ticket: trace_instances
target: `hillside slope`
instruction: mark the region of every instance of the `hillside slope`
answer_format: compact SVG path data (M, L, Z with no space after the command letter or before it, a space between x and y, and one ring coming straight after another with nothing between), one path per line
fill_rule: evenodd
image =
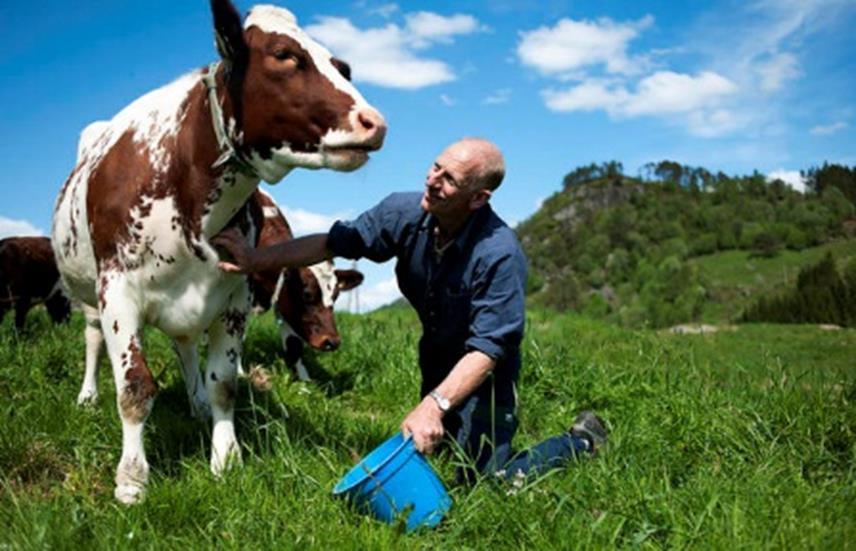
M565 188L545 201L539 211L516 228L530 261L529 302L559 310L575 310L628 325L661 327L694 320L723 321L734 319L746 305L746 298L775 289L795 276L791 273L830 250L844 253L841 260L851 258L856 231L856 208L849 198L850 188L818 184L806 193L798 193L780 181L767 182L761 174L732 177L664 162L652 169L659 179L631 178L621 174L617 163L580 168L565 177ZM856 189L856 169L852 170L853 185ZM771 275L781 270L782 278Z

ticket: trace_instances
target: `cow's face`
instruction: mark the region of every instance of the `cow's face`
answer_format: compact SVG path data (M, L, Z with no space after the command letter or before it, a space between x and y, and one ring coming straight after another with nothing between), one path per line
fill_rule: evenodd
M232 110L239 130L243 132L242 147L253 166L266 181L275 183L293 167L322 168L349 171L360 167L367 161L369 152L381 148L386 131L386 123L378 111L371 107L349 81L350 69L345 63L332 57L329 51L306 35L298 26L295 17L287 10L272 6L257 6L252 9L242 27L239 17L228 0L212 0L218 46L229 74L228 79Z
M363 275L357 270L334 270L332 262L323 262L315 265L297 270L287 270L284 274L285 280L276 305L279 312L297 334L312 347L318 350L329 351L337 349L341 340L336 326L333 308L334 303L340 291L352 289L362 283Z

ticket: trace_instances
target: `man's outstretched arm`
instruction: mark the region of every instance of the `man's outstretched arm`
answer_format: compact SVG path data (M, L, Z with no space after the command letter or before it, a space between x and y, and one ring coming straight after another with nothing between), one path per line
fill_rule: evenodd
M236 273L251 273L293 267L298 267L311 265L333 257L327 247L327 234L314 234L257 249L252 248L246 241L245 237L233 227L220 233L211 240L212 244L222 247L231 254L233 260L225 261L220 261L219 265L224 271Z

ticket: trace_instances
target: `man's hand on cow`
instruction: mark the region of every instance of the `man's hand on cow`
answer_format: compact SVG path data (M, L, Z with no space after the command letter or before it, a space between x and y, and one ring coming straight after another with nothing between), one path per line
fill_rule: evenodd
M248 273L253 271L253 260L252 259L254 251L248 244L244 235L234 226L223 231L210 240L213 245L221 247L232 256L232 260L221 260L217 265L224 271L230 273Z
M405 436L412 435L415 448L422 453L431 454L442 439L444 432L442 421L443 413L432 398L427 396L420 404L410 412L401 424L401 430Z

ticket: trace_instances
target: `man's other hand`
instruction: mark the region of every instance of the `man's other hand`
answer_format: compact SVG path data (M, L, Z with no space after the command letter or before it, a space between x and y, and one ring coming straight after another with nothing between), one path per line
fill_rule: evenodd
M249 246L245 236L234 226L223 231L211 239L212 244L223 248L232 256L232 260L222 260L217 264L223 271L231 273L248 273L253 271L252 260L254 249Z
M431 454L442 439L444 432L442 421L442 412L431 397L426 396L420 404L410 412L401 424L401 429L405 437L412 435L415 448L423 454Z

